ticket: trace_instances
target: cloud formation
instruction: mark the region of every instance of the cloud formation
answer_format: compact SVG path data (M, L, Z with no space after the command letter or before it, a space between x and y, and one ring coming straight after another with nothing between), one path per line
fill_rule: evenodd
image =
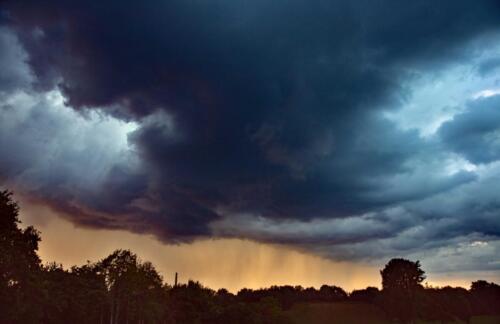
M0 146L5 153L0 158L0 179L68 213L73 222L94 227L119 228L156 235L165 242L189 241L200 237L238 237L290 244L338 259L375 258L384 255L418 253L424 249L439 249L474 241L497 242L500 234L499 211L495 195L500 157L499 95L491 91L487 97L464 94L498 88L500 82L495 74L500 54L491 44L498 36L499 5L497 1L421 1L411 4L394 1L286 1L231 1L93 2L52 0L41 3L34 1L6 2L1 10L0 53L2 110ZM499 258L496 248L487 257Z

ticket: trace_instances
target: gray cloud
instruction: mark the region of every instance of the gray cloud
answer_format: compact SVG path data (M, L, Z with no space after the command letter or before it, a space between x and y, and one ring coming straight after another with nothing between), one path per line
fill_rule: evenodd
M440 135L444 142L453 150L463 155L469 160L474 163L488 163L500 159L500 96L492 96L485 98L481 98L469 104L466 111L454 117L454 119L444 124L440 130Z
M487 75L493 73L499 66L500 68L500 58L497 58L495 57L484 61L478 68L479 73L482 75Z
M440 112L432 115L438 131L424 138L416 128L404 127L386 114L400 112L416 91L411 81L471 60L479 79L495 66L495 57L479 59L496 29L500 13L497 1L443 1L438 4L426 0L410 5L388 0L383 6L370 1L298 2L238 1L192 2L178 1L138 4L109 1L104 4L51 1L44 2L6 2L0 36L0 67L7 67L0 81L2 97L0 124L0 147L9 153L0 157L1 180L66 212L74 223L97 227L120 228L142 233L152 233L165 242L187 241L201 237L238 237L289 244L331 257L346 259L363 259L395 254L417 254L423 249L442 249L453 244L464 244L471 238L494 241L499 237L496 200L487 192L497 190L495 164L499 158L497 97L479 99L447 111L453 118L439 127L441 111L428 97L425 105Z
M19 88L24 88L30 85L33 80L34 79L29 66L26 61L28 57L15 35L8 31L6 27L0 27L0 47L2 50L0 53L0 69L2 72L0 76L1 91L0 95L3 96L4 93L13 91Z

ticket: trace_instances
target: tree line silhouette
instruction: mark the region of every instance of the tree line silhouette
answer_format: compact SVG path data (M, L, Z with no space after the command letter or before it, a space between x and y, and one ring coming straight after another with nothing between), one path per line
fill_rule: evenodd
M257 290L244 288L234 295L223 288L215 291L194 281L172 286L163 282L162 278L151 263L140 260L137 255L127 250L117 250L103 260L65 269L57 263L42 264L37 252L40 234L36 229L30 226L23 229L19 226L19 206L12 198L12 192L0 190L0 323L142 323L296 323L287 313L294 305L304 303L354 303L375 305L387 315L388 321L410 322L415 319L447 321L461 320L467 322L474 316L483 315L500 316L500 285L481 280L473 282L470 289L451 287L437 288L421 286L426 276L419 263L403 259L391 259L381 271L382 289L370 287L348 293L339 287L324 285L319 288L295 286L274 286Z

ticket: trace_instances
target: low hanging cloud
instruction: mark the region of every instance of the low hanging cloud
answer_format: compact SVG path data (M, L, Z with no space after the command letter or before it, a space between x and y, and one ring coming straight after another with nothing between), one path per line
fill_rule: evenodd
M490 49L491 40L498 39L500 8L497 1L421 1L411 4L388 0L383 6L370 1L301 2L237 1L88 2L44 1L8 1L1 7L0 50L0 110L0 178L2 182L63 211L74 223L99 228L118 228L155 235L164 242L179 242L208 237L235 237L289 244L337 259L367 259L402 253L417 253L425 248L439 249L475 240L498 241L498 205L492 192L498 189L499 138L498 96L468 98L448 96L426 97L452 67L465 65L477 84L500 83L494 74L500 54ZM498 256L496 248L488 253L491 260ZM466 89L474 87L464 82L455 84Z

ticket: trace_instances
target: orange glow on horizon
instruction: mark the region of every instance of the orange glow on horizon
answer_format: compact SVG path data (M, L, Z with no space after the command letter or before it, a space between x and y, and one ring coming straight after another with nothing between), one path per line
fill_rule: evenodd
M204 285L214 289L225 288L234 293L244 287L253 289L275 285L300 285L304 287L319 287L324 284L340 286L347 291L373 286L381 288L379 270L387 260L382 260L379 266L350 262L338 262L302 252L284 246L260 243L238 239L216 239L200 240L189 244L165 245L150 235L136 234L125 231L93 229L78 227L58 215L52 210L45 206L21 200L21 219L24 225L34 225L42 234L39 252L43 262L57 262L68 268L73 265L81 265L88 261L97 261L105 257L116 249L129 249L135 253L143 260L151 261L163 276L166 283L172 284L175 272L179 272L179 282L186 282L190 279L199 281ZM428 284L435 286L443 286L447 285L469 287L471 281L479 278L466 278L458 276L428 274Z

